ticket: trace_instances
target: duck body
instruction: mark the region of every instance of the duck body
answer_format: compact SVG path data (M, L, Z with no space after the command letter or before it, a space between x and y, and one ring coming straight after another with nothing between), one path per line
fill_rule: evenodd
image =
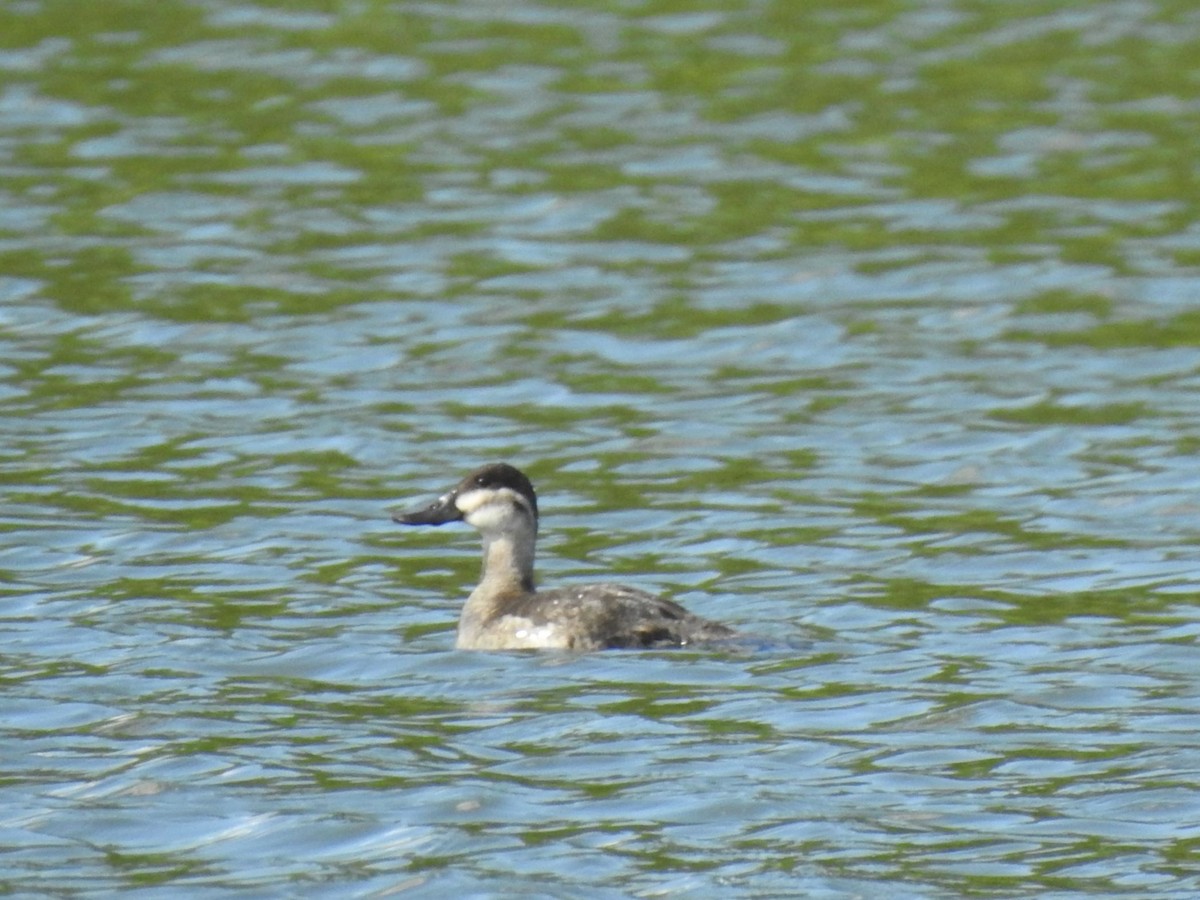
M393 516L395 522L407 525L435 525L464 520L479 530L483 540L483 572L480 582L467 599L459 619L456 647L475 650L556 649L587 651L604 649L669 647L724 640L738 636L732 628L697 616L671 600L631 587L608 582L537 591L533 574L538 517L536 493L528 478L513 466L500 462L477 469L429 505Z
M479 610L494 607L473 592L462 612L456 641L459 649L522 649L549 648L586 651L606 649L645 648L678 646L733 637L733 630L690 613L677 603L639 589L612 583L599 583L537 592L510 598L501 604L497 615L478 614Z

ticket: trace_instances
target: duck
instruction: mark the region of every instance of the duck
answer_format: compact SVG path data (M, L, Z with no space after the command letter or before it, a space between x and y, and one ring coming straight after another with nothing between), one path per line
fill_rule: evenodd
M736 638L738 632L723 624L697 616L674 601L637 588L607 582L538 590L534 580L535 549L539 523L537 494L526 474L506 462L497 462L476 469L430 503L392 516L394 522L408 526L434 526L463 521L479 530L483 544L482 576L463 606L457 627L456 648L463 650L593 650L682 647Z

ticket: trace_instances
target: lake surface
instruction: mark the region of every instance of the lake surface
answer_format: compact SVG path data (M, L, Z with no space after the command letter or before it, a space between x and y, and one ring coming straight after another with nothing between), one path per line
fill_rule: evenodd
M678 2L467 3L14 0L0 8L0 889L11 896L1190 898L1200 893L1200 416L1200 80L1200 13L1188 2ZM478 571L478 537L468 528L398 529L388 508L430 498L478 464L500 458L523 467L540 489L542 583L616 579L659 591L758 637L736 649L589 655L455 653L453 624Z

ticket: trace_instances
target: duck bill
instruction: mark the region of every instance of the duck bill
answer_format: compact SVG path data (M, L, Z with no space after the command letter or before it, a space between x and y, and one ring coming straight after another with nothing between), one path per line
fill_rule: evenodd
M394 522L405 525L437 525L463 520L463 514L455 504L457 493L452 490L427 506L392 515Z

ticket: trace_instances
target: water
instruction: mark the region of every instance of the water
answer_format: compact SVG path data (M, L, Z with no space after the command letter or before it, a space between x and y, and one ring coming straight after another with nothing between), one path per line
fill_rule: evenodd
M1195 661L1200 248L1194 163L1200 16L1180 2L604 4L22 1L0 8L0 890L16 896L1047 897L1194 897L1200 888L1200 682ZM586 655L454 653L453 622L479 564L469 529L397 530L387 507L428 497L483 461L519 463L541 489L543 584L616 576L765 638L737 651Z

